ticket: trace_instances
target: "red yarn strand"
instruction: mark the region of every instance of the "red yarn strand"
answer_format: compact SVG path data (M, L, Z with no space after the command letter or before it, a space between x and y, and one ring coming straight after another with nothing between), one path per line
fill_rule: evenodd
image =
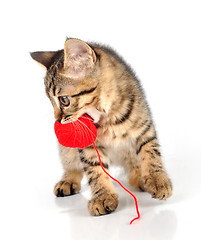
M93 144L94 148L96 151L99 159L100 165L102 169L112 180L116 182L127 192L134 198L136 208L137 216L138 217L136 217L130 221L130 225L131 224L136 220L140 218L140 215L137 201L136 197L126 188L116 179L109 174L104 168L102 163L100 155L96 147L94 141Z

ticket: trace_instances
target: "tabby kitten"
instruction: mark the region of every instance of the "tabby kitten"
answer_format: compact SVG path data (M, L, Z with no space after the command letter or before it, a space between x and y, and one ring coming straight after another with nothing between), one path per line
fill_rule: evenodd
M75 121L81 116L86 113L92 117L97 128L98 136L95 142L105 168L107 170L110 164L117 164L123 166L127 173L129 182L133 187L137 187L150 193L152 197L164 200L172 195L172 184L166 173L161 159L161 155L156 133L149 109L140 85L135 75L130 68L112 49L94 44L89 44L77 39L67 39L64 46L64 50L60 50L55 52L35 52L31 53L32 58L44 66L47 71L45 78L45 84L46 92L53 106L54 110L55 119L63 124ZM59 150L64 169L64 174L60 182L55 185L54 192L57 197L62 197L78 193L81 187L81 182L84 172L87 176L93 197L89 202L88 207L90 214L97 216L110 213L116 209L118 205L118 196L114 189L111 181L101 169L97 155L92 145L82 149L67 148L59 145Z

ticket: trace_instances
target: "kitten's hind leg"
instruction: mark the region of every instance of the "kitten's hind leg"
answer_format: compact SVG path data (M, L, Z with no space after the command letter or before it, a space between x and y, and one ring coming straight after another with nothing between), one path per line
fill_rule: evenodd
M62 197L71 195L75 194L79 192L81 188L81 183L83 176L83 170L82 166L80 162L78 151L77 149L67 148L60 145L59 146L59 151L63 166L65 172L61 180L61 181L58 182L54 188L54 194L58 197Z

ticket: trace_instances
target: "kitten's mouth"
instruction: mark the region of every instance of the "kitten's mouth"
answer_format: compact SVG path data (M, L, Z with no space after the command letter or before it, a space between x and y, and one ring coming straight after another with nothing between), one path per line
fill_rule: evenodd
M84 117L86 116L82 116L85 114L89 116L93 122L96 127L98 128L100 126L99 123L100 118L103 113L97 110L96 108L92 107L88 109L87 110L87 111L79 117L75 117L74 119L73 115L71 118L67 119L62 119L61 122L62 124L66 124L77 121L79 118Z
M86 114L90 119L90 120L94 122L94 120L92 116L87 113L82 114L80 117L79 117L67 119L63 119L60 121L56 120L62 124L67 124L75 122L81 118L86 118Z

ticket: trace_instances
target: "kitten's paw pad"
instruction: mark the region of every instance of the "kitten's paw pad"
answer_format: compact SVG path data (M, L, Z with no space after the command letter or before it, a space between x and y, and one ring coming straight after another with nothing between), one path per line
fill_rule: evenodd
M171 196L172 194L172 184L170 180L165 173L161 173L163 174L153 176L149 176L144 178L144 187L147 192L151 194L153 198L158 198L156 199L164 200Z
M62 197L72 195L78 193L81 187L81 185L77 183L72 183L65 181L61 181L57 183L54 189L54 194L58 197Z
M98 216L108 214L112 212L117 208L118 204L118 195L114 193L115 194L104 194L100 196L89 201L88 207L89 211L90 214L94 216Z

